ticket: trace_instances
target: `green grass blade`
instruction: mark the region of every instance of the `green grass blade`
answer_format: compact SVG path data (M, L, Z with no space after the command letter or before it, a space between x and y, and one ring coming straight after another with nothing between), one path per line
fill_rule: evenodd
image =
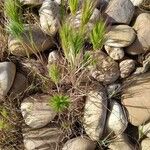
M77 11L79 3L79 0L69 0L69 5L72 15L75 15Z

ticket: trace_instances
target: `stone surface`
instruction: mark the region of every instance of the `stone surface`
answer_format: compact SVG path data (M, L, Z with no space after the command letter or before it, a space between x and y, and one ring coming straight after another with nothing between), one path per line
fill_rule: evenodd
M132 27L131 27L127 25L114 25L116 26L111 26L110 30L106 33L105 38L106 38L105 45L115 47L120 47L118 48L125 47L126 47L133 43L133 40L134 42L136 36L135 32Z
M119 63L120 70L120 74L121 78L125 78L129 76L133 71L135 68L135 61L131 59L126 59L122 61Z
M134 150L134 148L130 143L126 135L125 136L124 134L119 136L114 140L112 141L108 147L111 149L109 150Z
M13 84L11 88L9 94L10 92L9 98L14 99L15 98L19 98L19 97L21 94L26 92L29 86L28 80L27 77L26 77L21 73L16 73L16 76Z
M19 56L28 56L32 54L37 54L35 53L41 52L49 48L53 45L52 38L45 35L40 28L35 25L29 26L31 25L25 25L25 30L23 34L22 35L22 39L21 41L18 39L10 35L8 41L8 48L10 52L14 55ZM31 38L31 34L32 36L32 41ZM33 40L33 44L32 42Z
M95 65L91 66L90 66L89 70L90 68L90 75L97 80L97 81L102 82L105 84L109 84L115 82L118 78L120 75L119 66L118 68L118 63L116 62L111 58L104 53L103 52L100 52L93 54L93 59L95 59L96 63Z
M108 21L112 23L120 23L129 24L133 16L134 12L134 7L131 1L129 0L111 0L109 3L108 7L107 7L105 12L107 17L108 17Z
M109 114L107 120L106 127L107 129L110 133L113 132L117 135L119 135L123 133L127 127L128 122L127 119L125 112L121 106L120 104L113 100L112 100L110 104L110 109Z
M55 1L49 0L45 0L42 5L39 11L40 21L41 29L47 34L51 36L55 35L58 30L60 26L60 7Z
M51 64L56 62L59 61L60 57L59 52L55 50L51 52L50 51L48 58L48 64Z
M44 0L21 0L19 1L25 5L41 5L42 4Z
M123 58L124 57L124 53L123 48L110 47L110 46L105 45L105 49L109 56L115 60L119 60Z
M25 98L21 104L21 112L26 124L32 128L39 128L43 127L49 123L49 122L53 120L56 115L56 111L55 113L51 107L50 107L48 103L49 103L50 96L48 95L35 95Z
M130 0L133 4L135 6L140 6L143 2L145 0Z
M77 137L75 138L74 138L70 140L67 141L63 147L62 150L95 150L96 145L97 144L86 137Z
M117 95L121 92L122 86L121 88L121 84L117 83L115 83L108 85L107 88L108 97L110 98L117 97Z
M142 140L141 145L141 150L149 150L150 148L150 138L145 138L147 139Z
M23 139L24 145L26 150L56 150L60 141L62 138L63 133L62 132L57 126L51 125L52 126L48 126L40 129L32 130L28 128L24 129L23 130Z
M6 96L12 86L12 84L13 84L16 72L16 67L14 63L10 62L0 62L0 96Z
M124 80L123 87L124 87L122 91L123 91L122 98L122 103L126 109L127 110L128 118L129 122L135 126L138 126L143 124L150 119L150 82L150 72L136 76L132 76L125 81Z
M137 38L135 42L125 50L130 54L134 54L135 55L143 53L147 51L150 51L150 29L149 31L150 25L150 14L148 13L141 13L137 18L133 27L136 30L137 34Z
M83 125L85 129L86 134L93 140L96 141L100 139L103 133L106 118L107 106L107 102L106 91L102 88L104 87L99 87L98 90L91 91L89 92L85 103L84 114L84 120Z
M143 125L139 126L139 133L142 133L140 134L145 135L150 138L150 122L147 123Z

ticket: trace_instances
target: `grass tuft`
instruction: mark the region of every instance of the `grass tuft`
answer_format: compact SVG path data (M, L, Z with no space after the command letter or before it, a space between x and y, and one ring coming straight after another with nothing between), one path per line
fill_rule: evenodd
M20 39L21 35L24 31L24 27L23 23L21 19L21 6L18 0L5 0L4 6L4 10L7 18L8 20L7 28L8 32L12 34L15 37Z
M69 0L69 5L72 15L75 15L77 11L79 3L79 0Z
M101 20L95 24L93 29L90 35L90 39L92 44L93 44L93 49L96 50L101 49L104 43L104 39L105 41L104 37L106 30L106 26L104 21L102 20Z
M61 94L57 95L59 94L55 95L50 99L49 104L54 110L54 111L58 112L62 112L63 111L67 108L68 108L70 103L69 98L68 96L60 95Z

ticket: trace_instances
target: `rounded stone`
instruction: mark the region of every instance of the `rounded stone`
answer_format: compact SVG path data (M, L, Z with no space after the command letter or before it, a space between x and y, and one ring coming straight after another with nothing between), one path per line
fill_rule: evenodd
M114 25L116 26L111 26L110 30L106 33L105 38L106 38L105 45L115 47L120 47L118 48L125 47L126 47L133 43L136 37L136 34L132 27L131 27L127 25Z
M77 137L75 138L74 138L70 140L67 141L63 147L62 150L76 150L74 149L79 150L95 150L96 145L97 144L89 139L90 138L84 137Z
M120 48L112 47L105 45L105 49L109 56L115 60L119 60L123 58L124 56L124 52L123 48Z
M135 61L131 59L127 59L122 61L119 63L120 70L120 74L121 78L126 78L127 77L134 71L135 67Z
M56 115L56 111L55 113L51 107L50 108L49 102L50 96L48 95L35 95L25 98L21 104L21 112L26 124L32 128L40 128L46 126L49 122L53 120Z
M60 7L55 1L49 0L45 0L42 5L39 11L40 21L41 29L47 34L51 36L55 35L58 30L60 26Z
M123 112L123 109L120 104L113 100L112 100L110 104L110 112L107 119L106 127L109 132L110 130L110 134L112 131L116 134L114 135L119 135L123 133L127 127L128 122L127 119L125 112L124 110Z
M141 150L149 150L150 148L150 138L145 138L147 139L142 140L141 145Z
M10 62L0 62L0 95L2 96L6 96L12 86L13 83L15 78L16 71L16 67L14 63Z

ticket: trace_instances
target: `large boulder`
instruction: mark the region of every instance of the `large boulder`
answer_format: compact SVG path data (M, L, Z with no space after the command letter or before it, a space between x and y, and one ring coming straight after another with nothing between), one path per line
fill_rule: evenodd
M143 124L149 120L150 120L150 83L150 72L136 76L132 76L125 81L124 80L123 86L122 103L126 109L128 114L128 119L131 124L135 126L138 126Z
M134 7L131 1L129 0L111 0L109 3L109 4L105 12L107 17L108 17L108 21L112 23L118 23L129 24L133 16L134 12Z
M25 25L24 29L24 33L22 34L20 39L17 38L10 35L8 41L8 48L11 54L18 56L28 56L32 54L36 54L37 53L42 52L47 49L51 47L53 44L52 38L45 35L39 27L35 25Z
M25 98L21 104L21 112L26 124L32 128L40 128L45 126L53 120L56 115L56 112L51 108L49 104L50 96L48 95L37 95L39 94L35 95Z
M13 83L15 78L16 71L16 67L14 63L10 62L1 62L0 65L0 96L6 96L12 86Z
M107 106L107 99L106 92L102 86L98 86L98 87L97 91L96 89L92 91L92 90L88 93L85 105L84 112L84 118L83 125L85 129L85 131L89 137L93 140L98 141L102 136L104 128L106 118Z

